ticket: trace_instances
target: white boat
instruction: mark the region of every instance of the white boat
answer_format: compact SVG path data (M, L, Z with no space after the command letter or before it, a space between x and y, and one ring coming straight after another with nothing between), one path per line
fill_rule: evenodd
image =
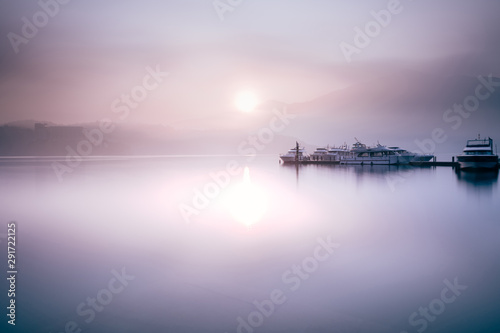
M379 144L374 147L368 147L358 141L353 146L348 156L345 156L341 159L340 164L349 165L391 165L400 163L398 157L394 151L386 147Z
M322 147L318 147L310 156L310 160L313 161L327 161L326 157L327 157L328 152L328 148Z
M352 148L349 155L342 158L340 164L371 165L391 165L408 164L412 162L430 161L435 156L414 153L398 147L389 147L378 144L374 147L368 147L356 139L357 141Z
M493 149L493 141L490 137L481 139L479 135L477 139L468 140L466 146L463 151L463 153L457 156L457 160L459 164L461 169L492 169L498 167L499 160L498 159L498 155L494 154Z
M347 156L351 153L346 145L339 147L329 147L331 146L317 148L310 156L310 161L337 163L345 156Z
M397 147L389 147L387 148L394 150L402 159L407 158L409 163L410 162L415 162L413 163L422 162L426 162L432 160L435 156L431 154L422 154L411 152L401 148Z
M309 161L309 155L306 154L305 149L304 147L300 147L297 141L296 146L297 147L292 148L285 154L281 154L280 157L283 163L296 163L305 161Z
M328 149L328 151L327 155L330 161L336 161L340 162L344 157L347 157L351 155L351 151L349 150L347 145L344 144L343 146L339 147L333 147Z

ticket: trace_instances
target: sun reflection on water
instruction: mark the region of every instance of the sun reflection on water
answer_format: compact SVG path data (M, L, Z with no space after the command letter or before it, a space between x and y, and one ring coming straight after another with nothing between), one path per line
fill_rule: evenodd
M266 212L268 199L266 193L259 187L253 183L250 177L250 172L248 167L245 167L243 176L243 180L236 184L231 188L229 190L225 202L225 206L235 220L249 227L260 221Z

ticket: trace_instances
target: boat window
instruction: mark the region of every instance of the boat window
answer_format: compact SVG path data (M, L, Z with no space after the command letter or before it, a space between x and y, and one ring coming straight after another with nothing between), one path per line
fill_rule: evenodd
M489 151L469 151L465 152L465 155L491 155L491 152Z

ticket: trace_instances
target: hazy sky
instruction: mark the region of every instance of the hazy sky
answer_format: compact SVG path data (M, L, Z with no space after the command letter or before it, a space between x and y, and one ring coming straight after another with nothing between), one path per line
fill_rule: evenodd
M347 61L339 46L343 41L355 46L355 27L361 28L374 19L372 11L378 12L394 5L387 1L295 0L223 0L218 3L235 3L231 11L217 12L213 0L119 0L73 0L54 9L53 1L45 0L56 13L45 21L38 1L16 1L0 0L0 102L1 108L0 123L23 119L33 119L65 123L95 121L104 117L115 118L120 114L113 112L113 103L123 94L129 94L135 86L142 85L148 67L170 73L130 113L124 121L185 125L192 121L222 119L236 110L233 101L235 94L244 89L253 91L263 100L278 100L286 103L305 102L349 85L386 75L403 67L442 71L442 75L472 76L492 74L500 76L500 1L488 0L460 1L400 0L397 14L392 14L390 22L376 32L369 45L362 48ZM35 36L19 41L23 36L24 16L33 24L34 14L40 26Z

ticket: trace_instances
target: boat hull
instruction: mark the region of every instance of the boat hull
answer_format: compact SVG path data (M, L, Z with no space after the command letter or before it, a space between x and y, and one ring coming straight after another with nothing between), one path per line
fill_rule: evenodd
M309 161L326 162L337 162L339 161L339 157L334 155L310 155L309 159L311 160Z
M417 155L412 158L411 162L427 162L433 159L434 157L434 155Z
M300 156L297 158L294 156L286 156L282 155L284 156L280 156L280 158L282 162L287 164L292 163L298 163L310 160L306 157L302 156Z
M398 158L398 156L387 156L385 157L379 157L381 158L373 157L349 157L341 159L340 164L347 165L392 165L408 163L405 159Z
M295 157L283 156L281 156L280 159L281 159L283 163L296 163L296 161Z
M493 169L498 167L498 156L494 155L482 156L466 156L460 155L456 157L461 169Z

